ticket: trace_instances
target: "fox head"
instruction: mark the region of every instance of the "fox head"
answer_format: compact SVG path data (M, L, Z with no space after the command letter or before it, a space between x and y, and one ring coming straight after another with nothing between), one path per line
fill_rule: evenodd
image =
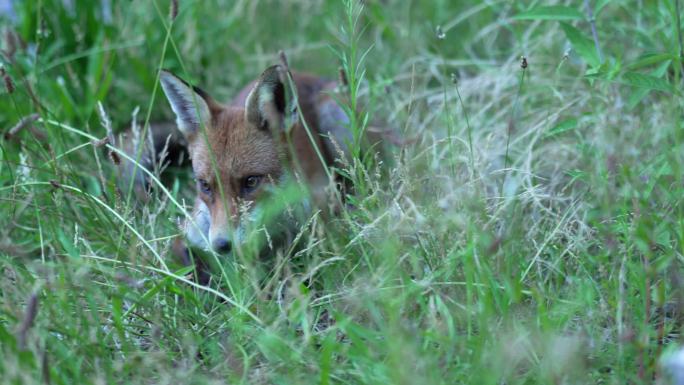
M160 78L162 87L177 119L177 126L187 140L197 187L194 217L197 226L186 225L188 240L197 245L212 248L219 253L228 253L240 239L245 219L264 195L268 185L280 183L285 177L287 158L283 144L286 132L297 120L292 118L295 110L290 94L285 71L281 66L274 66L265 70L255 84L242 106L232 106L220 104L199 88L194 87L167 71L162 72Z

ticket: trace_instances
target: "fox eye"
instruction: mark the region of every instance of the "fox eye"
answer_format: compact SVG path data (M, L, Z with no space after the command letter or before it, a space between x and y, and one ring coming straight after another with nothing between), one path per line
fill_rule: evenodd
M254 175L243 178L242 185L242 193L245 194L252 192L259 186L263 177L264 176L258 175Z
M211 187L209 183L206 180L202 179L198 179L198 184L200 191L206 194L210 194L211 192Z

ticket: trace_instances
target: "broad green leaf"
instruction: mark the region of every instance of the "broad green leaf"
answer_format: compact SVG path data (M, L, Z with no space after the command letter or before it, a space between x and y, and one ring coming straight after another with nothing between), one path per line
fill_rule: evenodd
M619 78L619 82L633 87L651 90L655 90L670 93L674 92L672 86L664 79L649 75L633 72L626 72Z
M671 61L665 61L667 62L663 62L648 74L659 78L660 78L664 77L667 72L668 68L670 67Z
M543 6L541 7L536 7L513 16L512 19L517 20L562 20L566 21L575 20L581 20L584 18L583 14L574 8L563 6Z
M633 110L652 90L644 88L638 88L631 93L627 103L628 110ZM662 78L665 74L671 62L669 59L668 61L661 63L657 68L650 72L650 75L658 78Z
M594 18L598 18L598 16L606 5L612 1L613 0L599 0L595 6L594 11Z
M86 190L90 195L98 197L102 195L102 189L101 189L99 180L94 176L91 175L84 178L85 186L86 186Z
M639 69L674 59L673 55L668 53L650 53L641 56L633 62L626 66L629 71L633 71Z
M593 67L597 67L601 64L593 40L584 35L581 31L569 24L565 23L560 23L566 36L571 43L574 49L580 57Z
M0 323L0 340L7 349L15 349L16 347L16 339L14 335L9 333L5 327L4 328L3 323Z
M630 93L630 95L627 102L627 107L630 111L634 109L651 91L651 90L644 88L639 88Z
M585 73L585 77L591 79L600 79L605 80L612 81L616 78L622 73L622 69L621 64L618 60L612 63L604 62L600 65L595 67L588 68Z
M69 256L73 258L79 258L80 255L77 249L72 240L67 237L61 228L57 228L57 237L60 243Z

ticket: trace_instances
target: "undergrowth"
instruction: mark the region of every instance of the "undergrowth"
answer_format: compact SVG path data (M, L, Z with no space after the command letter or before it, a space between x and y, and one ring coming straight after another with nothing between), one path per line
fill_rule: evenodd
M9 384L186 383L317 383L638 384L669 383L667 359L680 345L684 219L681 7L678 0L649 1L521 2L289 1L4 1L0 1L2 34L0 108L0 264L0 382ZM286 52L290 68L335 78L343 71L349 85L344 103L358 150L364 133L379 124L391 130L399 145L388 137L385 158L363 155L359 150L346 171L357 187L346 212L326 222L314 215L302 228L297 247L280 248L268 262L249 259L223 260L221 278L204 287L191 279L191 269L168 257L181 220L194 199L190 173L174 170L146 204L121 189L112 159L122 156L106 138L108 126L118 134L135 124L145 131L151 122L168 121L172 116L158 86L159 69L168 67L225 102L269 65L278 63L278 50Z

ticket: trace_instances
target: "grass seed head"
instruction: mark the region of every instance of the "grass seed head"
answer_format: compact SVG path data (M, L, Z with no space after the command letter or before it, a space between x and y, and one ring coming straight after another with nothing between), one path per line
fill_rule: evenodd
M177 17L178 15L178 9L179 3L178 5L178 0L172 0L170 6L170 17L173 22Z

